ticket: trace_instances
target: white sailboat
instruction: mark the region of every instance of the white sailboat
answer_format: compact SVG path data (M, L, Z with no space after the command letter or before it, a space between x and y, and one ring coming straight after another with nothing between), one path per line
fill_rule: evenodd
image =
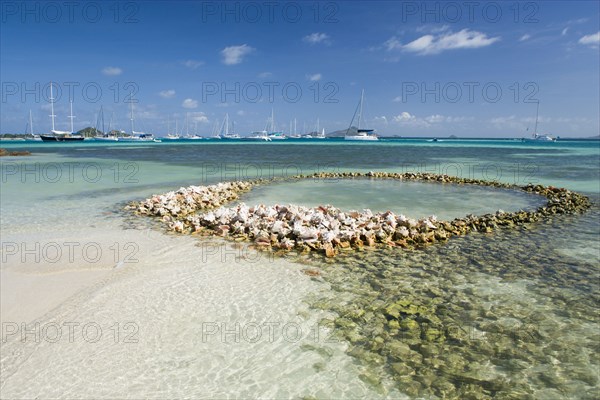
M232 140L233 139L240 139L239 135L234 133L233 130L234 129L232 126L232 132L229 131L229 118L228 113L226 113L225 118L223 122L223 124L221 128L221 135L222 139Z
M263 129L265 130L259 131L255 131L253 132L248 136L243 137L242 139L246 140L261 141L270 141L272 140L267 129ZM268 118L266 128L270 127L270 121Z
M80 135L73 135L73 117L74 119L72 108L72 99L70 102L70 116L68 117L71 121L71 131L60 131L55 129L55 122L54 105L53 88L53 84L54 83L50 82L50 93L51 115L52 127L50 135L40 135L41 140L46 141L75 141L84 140L84 137Z
M191 136L186 137L186 139L194 140L198 140L207 139L203 137L202 136L198 135L197 130L197 121L194 121L194 134Z
M535 122L534 131L530 140L532 141L541 142L539 141L548 142L552 142L556 140L556 139L544 134L539 134L537 131L538 124L539 110L539 101L537 101L536 112L536 118Z
M29 130L29 134L31 137L32 138L27 138L27 140L34 141L40 141L42 140L40 136L41 135L34 134L33 131L32 112L30 108L29 113L29 124L28 122Z
M171 140L176 140L180 139L180 136L177 131L177 121L176 124L176 129L174 135L170 130L170 116L168 116L168 122L167 131L167 135L162 139Z
M276 131L276 127L274 117L274 111L272 107L272 111L270 119L268 121L266 129L265 129L268 133L268 137L272 140L282 140L287 139L285 135L284 135L282 131Z
M315 131L302 136L302 138L307 139L325 139L326 137L324 128L323 127L322 132L319 132L319 118L317 118Z
M375 131L372 129L362 129L360 128L363 110L364 92L364 88L361 92L361 98L349 127L346 132L345 136L345 140L356 141L377 141L378 139L377 135L373 133ZM356 134L349 134L350 130L353 126L352 125L356 116L358 111L358 121L356 129L357 130Z
M131 93L130 98L131 112L130 116L131 126L131 134L128 136L124 136L117 139L120 141L129 142L150 141L154 140L151 134L147 134L143 132L135 132L135 120L134 115L133 98Z
M291 125L290 126L290 134L288 137L291 139L299 139L302 137L301 135L297 133L297 122L296 118L294 118L293 123L293 134L291 134L292 130Z

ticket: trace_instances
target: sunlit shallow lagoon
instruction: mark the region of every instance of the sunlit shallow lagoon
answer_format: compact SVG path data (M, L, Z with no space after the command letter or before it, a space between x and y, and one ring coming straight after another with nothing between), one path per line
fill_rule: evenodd
M53 284L59 275L81 270L103 274L39 315L31 313L31 319L8 308L2 321L52 326L56 323L98 324L104 334L96 341L77 330L72 343L66 333L56 342L9 337L2 347L2 397L157 398L173 397L462 398L595 398L599 389L599 307L599 142L562 142L537 145L499 141L438 142L393 141L374 144L316 143L261 144L219 143L148 144L132 145L1 143L4 148L33 150L33 157L2 158L1 227L3 254L2 272L13 278L36 278L36 284ZM283 258L257 252L240 243L167 234L158 226L120 211L127 202L192 184L208 184L223 180L285 177L300 173L373 170L435 172L521 184L530 182L567 187L591 195L596 205L585 215L558 217L519 229L469 235L419 251L383 250L346 254L329 261L317 255L289 254ZM326 181L310 180L262 186L244 196L245 203L294 203L312 206L327 203L345 209L391 210L415 217L435 214L440 218L537 207L539 199L517 192L448 185L370 180ZM98 244L105 254L94 263L79 253L54 263L7 253L6 243L65 243ZM134 244L135 261L126 259L125 244ZM116 259L112 245L122 250ZM49 175L60 166L62 175Z

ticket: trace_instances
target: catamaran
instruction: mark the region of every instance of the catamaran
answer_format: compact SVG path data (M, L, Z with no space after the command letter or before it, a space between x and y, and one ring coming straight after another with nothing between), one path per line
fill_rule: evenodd
M55 129L55 122L54 105L53 88L53 84L54 83L50 82L50 95L51 113L52 127L50 135L40 135L41 141L77 141L84 140L84 137L80 135L73 135L73 117L74 119L72 108L72 99L70 102L70 116L68 117L71 121L71 131L60 131Z
M272 141L273 137L271 135L276 133L278 132L269 132L268 129L273 127L273 109L272 112L271 119L270 117L267 121L266 127L264 130L260 131L255 131L253 132L248 136L243 137L242 139L246 140L263 141Z
M265 141L270 141L272 140L269 136L267 131L265 130L261 130L263 131L256 131L252 132L249 136L242 137L243 140Z
M283 133L282 131L276 131L276 127L274 117L274 112L272 107L272 111L271 116L268 120L266 129L265 129L268 133L268 135L269 139L274 140L282 140L287 139L287 138Z
M361 98L349 127L346 132L345 136L345 140L356 141L377 141L378 139L377 135L371 132L375 131L372 129L362 129L360 128L363 110L364 88L361 93ZM358 121L356 129L356 134L348 134L353 126L352 125L356 116L358 111Z
M537 129L538 125L539 107L539 101L537 101L536 113L536 117L534 129L534 133L532 135L531 141L540 141L551 142L556 140L556 139L544 134L538 134Z

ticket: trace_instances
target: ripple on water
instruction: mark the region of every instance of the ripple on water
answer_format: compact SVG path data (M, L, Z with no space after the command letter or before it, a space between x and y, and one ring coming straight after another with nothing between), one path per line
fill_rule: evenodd
M177 237L175 246L154 255L155 264L122 269L113 277L80 294L40 321L43 327L53 323L73 322L81 324L98 324L104 334L95 342L94 329L90 329L87 342L79 329L75 329L75 340L71 343L66 334L57 342L11 340L2 347L2 397L10 398L61 397L102 398L264 397L268 398L313 397L323 398L401 396L393 386L389 390L382 386L375 388L359 379L362 369L345 353L346 343L327 339L329 330L325 325L316 329L321 318L330 316L329 312L311 310L303 301L309 294L327 290L328 286L313 280L301 273L299 266L282 259L241 249L220 241L203 241L198 247L195 239Z

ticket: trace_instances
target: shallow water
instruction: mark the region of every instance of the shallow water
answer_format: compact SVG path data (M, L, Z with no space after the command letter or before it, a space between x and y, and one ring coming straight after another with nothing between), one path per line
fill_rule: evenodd
M397 214L404 214L413 218L424 218L434 214L440 219L448 220L470 214L476 215L495 212L500 209L508 212L513 211L534 209L545 203L546 199L540 196L535 196L516 190L506 190L475 186L416 182L404 182L393 180L365 179L325 179L313 180L309 179L295 182L279 183L256 187L252 191L241 196L240 200L249 205L263 204L267 205L280 204L296 204L311 207L328 204L344 210L355 210L370 209L374 212L384 212L389 210Z
M600 263L598 193L600 151L596 142L539 145L499 142L429 143L405 141L362 146L354 144L248 144L50 145L21 143L2 147L33 149L33 158L3 158L0 162L2 177L0 228L3 243L98 242L107 254L94 264L81 255L56 263L35 261L18 253L9 257L4 246L2 270L42 277L66 271L100 270L108 274L97 282L75 293L57 307L35 317L43 326L57 322L99 323L105 333L98 342L61 340L57 342L10 339L1 348L2 398L60 397L64 398L275 397L504 398L594 398L599 389L599 267ZM329 261L317 255L296 255L274 258L228 242L164 234L159 226L120 212L124 203L192 184L208 184L222 180L285 177L301 173L368 170L437 172L521 184L530 182L562 186L592 194L596 207L582 216L560 216L515 230L502 230L489 234L473 234L419 251L382 250L344 254ZM537 198L518 192L407 182L356 180L336 183L308 180L260 187L245 196L244 201L330 204L344 208L390 209L415 217L435 214L440 218L535 207ZM266 322L302 329L307 335L297 340L253 341L249 330ZM137 263L123 263L123 252L115 261L110 245L137 244ZM246 326L247 334L209 335L202 341L202 331L223 324ZM69 179L64 165L62 178L53 181L41 169L65 163L73 167L74 179ZM124 343L125 323L135 323L137 343ZM386 314L386 308L400 301L401 319ZM301 271L308 268L321 274L310 278ZM121 335L115 342L113 325L118 322ZM316 341L312 330L318 324L321 334ZM90 179L99 167L102 179ZM35 168L33 173L22 175L26 168ZM12 322L34 323L26 318Z

